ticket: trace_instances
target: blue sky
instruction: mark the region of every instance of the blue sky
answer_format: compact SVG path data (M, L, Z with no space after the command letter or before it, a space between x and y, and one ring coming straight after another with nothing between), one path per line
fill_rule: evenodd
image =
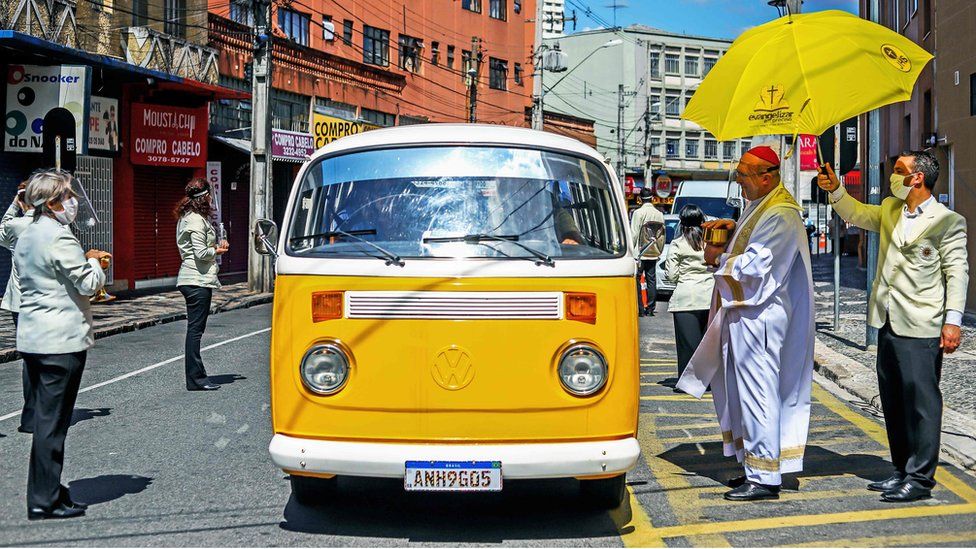
M617 25L623 26L638 23L673 32L720 38L732 39L748 28L774 19L777 15L775 8L769 7L766 0L617 0L617 4L628 6L617 10ZM608 7L615 0L566 0L567 17L574 8L578 16L577 31L599 28L601 24L586 16L582 7L589 7L596 16L612 24L614 10ZM859 10L857 0L806 0L803 5L804 12L840 9L855 13ZM568 31L572 32L571 22Z

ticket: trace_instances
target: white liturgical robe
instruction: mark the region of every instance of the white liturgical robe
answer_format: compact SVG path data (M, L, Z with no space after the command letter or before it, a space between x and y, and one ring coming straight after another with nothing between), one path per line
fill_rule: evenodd
M747 480L763 484L780 485L782 474L800 471L808 432L814 349L814 297L808 243L799 207L785 188L781 185L746 208L715 273L715 295L706 334L677 385L681 390L700 398L710 384L722 433L724 454L744 463Z

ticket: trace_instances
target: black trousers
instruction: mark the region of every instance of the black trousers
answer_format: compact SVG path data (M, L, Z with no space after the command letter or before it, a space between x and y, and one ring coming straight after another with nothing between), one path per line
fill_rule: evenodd
M707 327L709 310L673 311L673 317L677 355L678 376L680 377L701 342Z
M897 474L926 488L935 487L934 477L939 459L941 426L943 403L939 385L944 351L939 347L940 338L917 338L901 336L892 331L890 324L886 323L879 332L877 366L880 393L893 465Z
M640 278L642 273L644 273L648 300L647 310L654 311L656 303L656 264L658 260L645 260L641 259L638 264L638 268L636 277L637 281L637 303L639 312L645 310L641 297Z
M34 395L35 407L27 493L28 508L38 507L49 510L57 506L62 495L62 489L60 481L63 468L65 440L81 381L88 351L59 354L43 354L21 353L27 366Z
M20 431L33 432L34 412L34 396L26 361L24 361L22 369L22 381L24 404L21 415ZM11 312L13 322L16 330L18 325L19 317L19 313L15 312Z
M180 286L179 289L185 298L187 309L187 332L185 342L185 373L187 389L194 389L210 383L202 361L200 348L202 336L205 330L212 300L212 289L195 286Z

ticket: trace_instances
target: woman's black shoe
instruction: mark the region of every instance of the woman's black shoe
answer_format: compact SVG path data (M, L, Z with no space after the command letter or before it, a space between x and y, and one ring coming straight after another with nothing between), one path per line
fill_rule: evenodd
M62 504L51 510L47 510L37 507L28 509L28 520L64 519L82 516L85 514L85 510L76 507L72 508L67 507Z
M191 388L188 388L189 391L213 391L218 390L221 386L214 384L207 384Z

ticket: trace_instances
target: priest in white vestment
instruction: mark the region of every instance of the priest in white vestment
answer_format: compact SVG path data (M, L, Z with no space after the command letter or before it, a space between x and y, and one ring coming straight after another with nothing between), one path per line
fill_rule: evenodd
M778 155L768 147L755 147L743 155L735 175L748 203L737 223L727 219L707 223L702 227L725 228L733 235L725 246L706 245L705 261L715 267L715 291L707 332L676 387L699 398L710 384L722 433L725 456L734 456L744 465L745 475L731 481L725 499L740 501L778 498L783 474L801 471L809 423L814 343L814 296L808 243L800 207L780 182Z

